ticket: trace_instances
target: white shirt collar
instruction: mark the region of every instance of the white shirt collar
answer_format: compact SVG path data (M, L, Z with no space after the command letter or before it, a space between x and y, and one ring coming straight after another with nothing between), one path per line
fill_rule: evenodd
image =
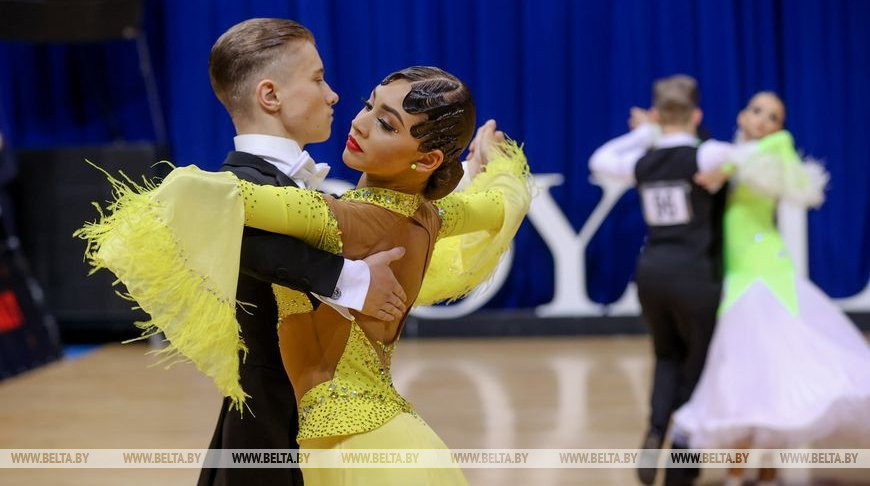
M686 132L672 132L674 133L663 134L658 137L654 144L655 148L669 148L683 146L698 146L699 139L693 134Z
M302 187L317 188L325 178L329 170L328 164L320 163L315 163L307 152L301 149L297 142L289 138L260 134L242 134L234 137L235 150L259 156L289 177Z

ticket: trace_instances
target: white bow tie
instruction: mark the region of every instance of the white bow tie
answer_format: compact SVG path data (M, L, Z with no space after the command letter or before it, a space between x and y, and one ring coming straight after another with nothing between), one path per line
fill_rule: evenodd
M325 163L316 163L306 151L302 151L296 161L299 167L292 178L305 184L308 188L317 189L322 184L330 170L330 166Z

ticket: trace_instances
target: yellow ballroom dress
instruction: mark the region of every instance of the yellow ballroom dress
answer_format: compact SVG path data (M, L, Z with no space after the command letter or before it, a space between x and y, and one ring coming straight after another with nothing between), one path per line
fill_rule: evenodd
M163 331L169 344L166 359L180 355L192 361L242 410L246 396L238 381L239 351L245 351L235 313L235 289L243 225L298 237L311 245L355 259L398 246L406 247L406 255L391 266L411 305L426 305L463 296L491 275L528 210L531 197L529 169L521 149L511 142L502 145L485 169L466 189L434 202L417 195L370 187L356 188L337 198L297 188L260 186L241 181L229 173L210 173L191 167L176 169L158 186L111 179L116 198L97 222L86 224L77 234L88 242L87 258L94 269L109 268L126 287L127 295L149 313L151 320L140 325L147 335ZM299 441L302 451L360 449L447 449L446 445L392 386L391 358L407 315L392 323L322 305L313 310L305 294L274 286L279 313L278 333L283 363L296 391L299 411ZM467 485L459 467L415 468L302 468L306 485Z

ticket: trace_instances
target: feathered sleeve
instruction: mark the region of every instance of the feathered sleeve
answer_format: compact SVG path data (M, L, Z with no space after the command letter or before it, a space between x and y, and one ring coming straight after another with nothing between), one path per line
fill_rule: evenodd
M228 172L205 172L192 166L173 170L159 186L148 183L141 185L108 177L113 186L113 200L96 222L86 224L74 235L87 241L86 258L95 271L102 268L110 270L126 288L125 297L136 302L151 318L136 325L144 330L143 337L163 332L169 345L159 352L167 361L180 356L191 360L200 371L212 379L220 391L231 399L234 408L240 408L247 396L239 384L239 355L247 352L236 317L236 295L242 234L245 225L296 236L313 245L332 248L339 234L322 195L293 188L258 186L240 180Z
M102 268L109 269L126 288L125 298L134 301L150 316L150 320L136 323L145 337L163 332L170 346L156 352L167 361L182 356L192 360L201 372L213 379L219 390L239 407L246 397L239 383L239 354L248 351L239 336L239 325L236 319L236 290L244 215L244 204L234 176L229 173L205 173L190 167L175 169L157 188L150 184L138 185L108 177L113 186L113 200L97 221L86 224L74 234L87 241L86 258L95 271Z
M794 148L793 138L789 132L782 130L763 138L754 144L741 147L736 151L735 162L737 170L734 176L738 182L743 182L762 194L775 198L780 198L809 207L817 207L824 202L824 191L830 176L818 161L811 159L802 160Z
M483 173L476 176L469 187L462 191L454 193L436 202L443 222L431 260L415 305L430 305L441 301L457 299L467 294L492 274L503 254L508 248L529 208L532 184L527 160L521 148L513 141L508 141L494 151L494 155Z

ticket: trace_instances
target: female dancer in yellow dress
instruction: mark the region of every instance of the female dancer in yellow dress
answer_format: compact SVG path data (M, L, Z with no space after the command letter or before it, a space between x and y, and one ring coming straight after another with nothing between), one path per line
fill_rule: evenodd
M468 145L475 125L475 109L469 90L459 79L435 67L412 67L391 74L375 88L352 124L343 158L346 165L364 172L358 187L337 199L311 191L252 185L228 173L208 173L192 167L176 169L158 186L114 183L116 200L98 222L86 225L78 234L89 241L88 257L94 268L109 268L127 288L129 294L152 318L141 326L148 332L163 332L171 346L165 351L189 358L241 407L246 396L238 383L238 352L243 349L234 312L242 224L303 238L307 243L354 258L402 245L407 252L394 269L410 303L428 304L465 295L492 272L530 206L528 168L523 153L513 142L495 143L494 124L484 125L475 156L485 153L486 165L464 191L450 194L464 175L459 156ZM297 395L300 417L299 443L302 449L447 449L443 442L391 385L391 357L406 318L387 322L321 304L315 311L303 294L276 286L280 320L278 328L282 358ZM459 468L406 469L306 468L302 467L307 485L376 484L466 484Z

